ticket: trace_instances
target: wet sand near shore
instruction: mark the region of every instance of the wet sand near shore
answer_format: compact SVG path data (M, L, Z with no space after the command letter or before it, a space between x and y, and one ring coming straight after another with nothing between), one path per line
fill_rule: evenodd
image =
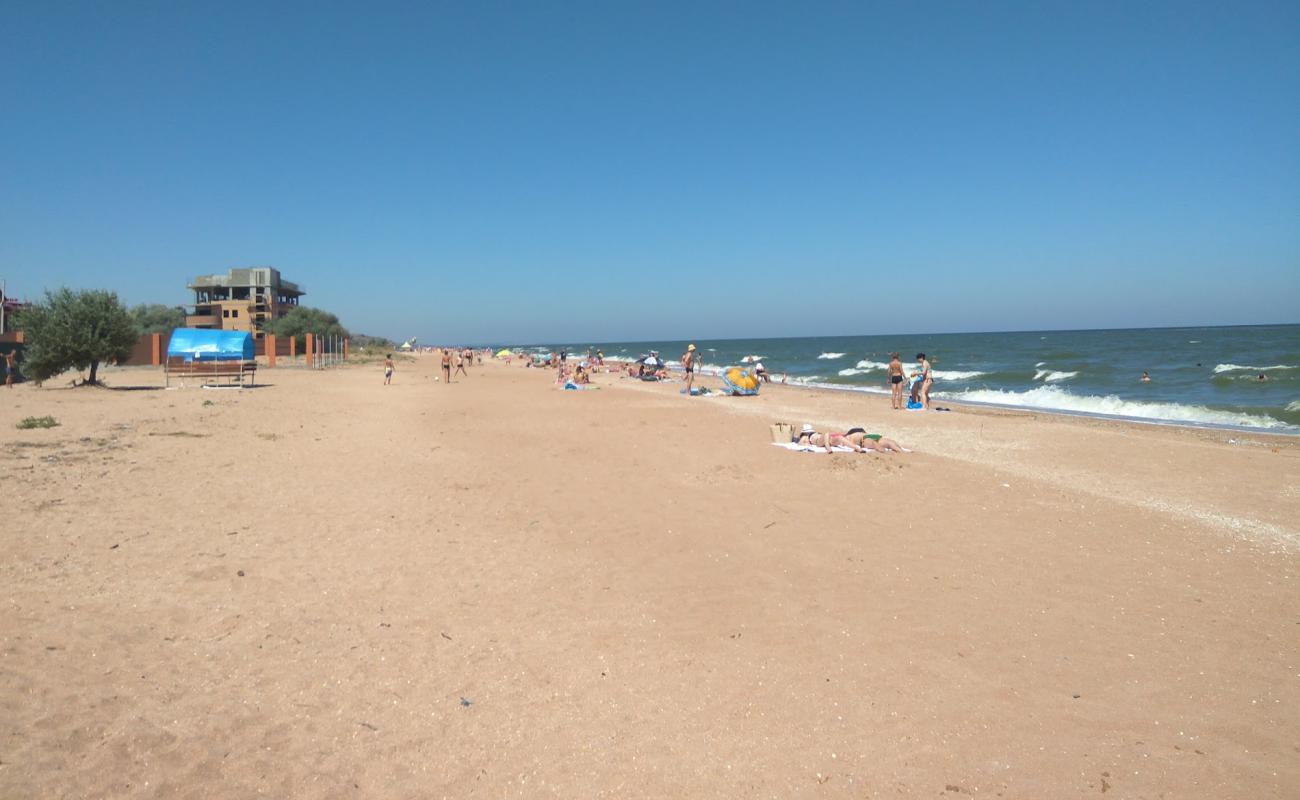
M431 356L402 362L390 388L379 369L263 370L256 390L116 391L20 387L0 397L0 488L6 512L0 582L0 797L1008 797L1294 798L1300 790L1300 443L1284 438L969 408L930 414L890 411L887 398L769 387L757 398L684 398L678 388L596 375L598 391L560 392L548 372L489 363L446 387ZM857 423L915 449L907 455L797 454L769 446L768 424L777 420L844 428ZM162 386L152 370L108 370L114 385ZM48 413L61 427L18 431L18 419Z

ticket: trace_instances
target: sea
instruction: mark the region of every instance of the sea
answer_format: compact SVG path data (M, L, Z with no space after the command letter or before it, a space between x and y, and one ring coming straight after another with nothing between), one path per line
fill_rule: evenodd
M615 342L581 341L527 345L517 348L541 353L563 349L579 357L600 349L608 359L632 360L654 349L672 366L691 342L700 350L706 372L761 360L775 382L847 391L888 394L885 371L890 352L898 351L907 370L915 370L917 352L926 352L933 366L935 381L932 397L939 402L980 404L1181 425L1256 430L1300 436L1300 325L1253 326L848 336L794 338ZM1149 382L1140 381L1143 371L1150 374Z

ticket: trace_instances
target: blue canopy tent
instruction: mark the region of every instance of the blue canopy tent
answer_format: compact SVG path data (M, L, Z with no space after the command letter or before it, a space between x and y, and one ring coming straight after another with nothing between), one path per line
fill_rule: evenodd
M205 329L178 328L172 332L168 345L165 365L166 385L170 386L171 376L200 378L205 384L224 377L243 385L246 377L251 382L256 369L256 354L254 340L248 332Z
M183 358L186 362L197 361L253 361L255 357L255 346L252 336L246 332L206 329L177 328L172 332L167 351L168 358Z

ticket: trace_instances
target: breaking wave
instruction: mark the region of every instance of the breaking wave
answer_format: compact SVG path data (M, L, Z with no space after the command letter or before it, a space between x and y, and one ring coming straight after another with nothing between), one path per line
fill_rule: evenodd
M965 381L985 375L987 373L980 371L935 370L932 373L935 379L943 381Z
M841 358L845 356L845 353L823 352L817 358L819 359L832 360Z
M1247 366L1232 364L1217 364L1213 371L1216 374L1235 371L1243 371L1257 373L1261 373L1271 371L1297 369L1297 365L1277 365L1261 367L1259 366Z
M1078 371L1061 371L1042 369L1037 369L1033 380L1041 380L1047 383L1067 380L1078 375Z
M1175 403L1124 400L1114 395L1102 396L1076 395L1056 386L1042 386L1022 392L986 389L936 393L936 396L952 400L1061 411L1182 423L1273 429L1293 429L1291 425L1269 416L1212 409L1204 406Z

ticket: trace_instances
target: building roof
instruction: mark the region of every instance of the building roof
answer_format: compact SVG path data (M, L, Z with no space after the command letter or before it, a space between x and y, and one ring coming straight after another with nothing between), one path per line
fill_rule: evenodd
M199 275L188 285L191 290L219 287L273 287L284 294L295 295L305 294L305 288L295 283L282 279L278 270L268 266L263 267L233 268L224 274Z

